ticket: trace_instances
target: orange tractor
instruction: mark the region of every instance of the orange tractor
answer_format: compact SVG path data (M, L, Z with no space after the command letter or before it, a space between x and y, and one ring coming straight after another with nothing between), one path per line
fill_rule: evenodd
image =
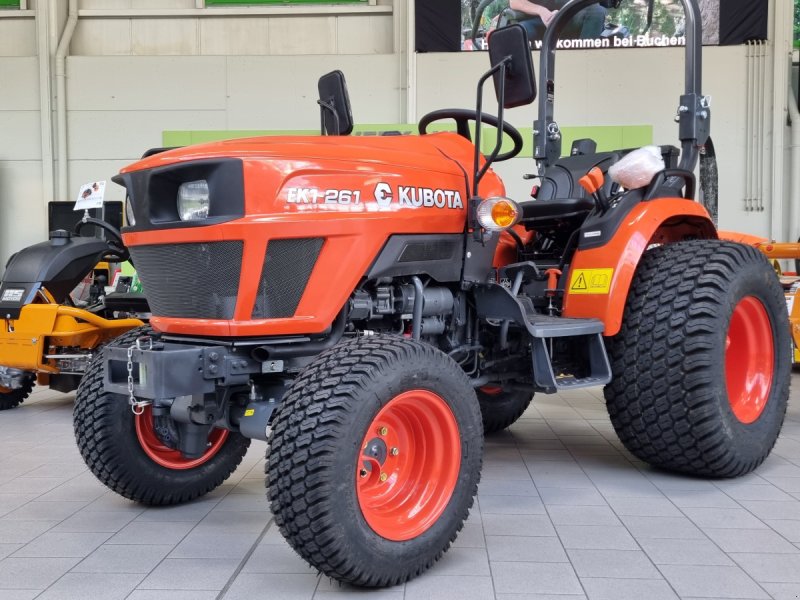
M515 25L494 32L490 42L491 69L479 80L477 110L447 109L423 117L419 136L346 137L353 124L343 79L337 71L319 81L324 136L236 140L162 152L125 168L115 180L126 187L132 213L123 235L150 301L153 328L121 335L90 367L79 388L74 415L77 443L88 466L105 485L123 496L152 505L189 501L219 486L239 464L252 438L268 440L267 493L279 530L302 557L331 578L364 586L392 586L420 574L443 555L462 527L477 492L485 434L505 428L522 415L533 396L603 384L611 420L625 446L640 459L660 468L707 477L733 477L753 471L767 457L780 431L788 400L790 349L783 292L766 258L753 247L720 240L706 209L694 200L694 169L710 128L710 108L700 90L701 32L697 0L684 0L687 37L686 89L678 113L681 150L664 146L665 165L641 187L620 188L606 173L634 152L596 152L590 139L579 143L562 159L560 130L553 117L555 52L560 32L577 12L599 0L571 0L551 22L541 55L539 112L534 143L541 182L535 200L513 201L491 164L515 156L523 146L521 134L503 119L504 109L533 103L537 92L525 29ZM472 134L471 121L497 127L495 151L481 156L481 126ZM482 113L482 87L492 79L500 106L497 118ZM427 133L432 122L454 118L457 132ZM511 139L510 151L501 147L501 132Z

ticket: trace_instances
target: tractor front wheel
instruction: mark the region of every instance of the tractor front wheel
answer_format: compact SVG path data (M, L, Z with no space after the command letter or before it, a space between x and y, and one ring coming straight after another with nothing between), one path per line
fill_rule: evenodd
M533 398L533 391L511 390L506 390L498 386L487 385L479 388L476 391L482 415L484 434L487 435L501 431L507 428L518 420L529 406Z
M355 585L378 587L397 585L425 571L446 551L463 525L477 491L483 448L479 404L465 374L451 358L429 345L401 338L378 336L343 343L320 355L303 371L287 393L273 423L268 460L268 494L273 514L282 534L302 557L329 577Z
M766 259L755 248L728 242L697 240L652 248L647 251L637 269L626 306L622 329L609 345L614 380L604 389L611 420L626 449L650 464L675 471L710 477L733 477L749 473L766 459L779 435L787 407L791 364L788 318L782 287Z
M124 497L149 505L169 505L183 503L204 495L222 484L239 465L249 446L250 440L239 434L216 428L209 433L206 451L198 458L186 458L176 448L176 433L167 416L154 417L149 406L140 415L134 415L126 397L103 392L103 356L101 352L90 364L77 392L73 416L74 430L78 447L87 466L102 483ZM126 333L112 342L111 346L130 346L139 337L149 332L148 328L139 328Z
M31 394L34 386L34 379L32 375L31 377L25 381L21 387L15 389L11 389L0 386L0 411L7 410L17 407L20 404Z

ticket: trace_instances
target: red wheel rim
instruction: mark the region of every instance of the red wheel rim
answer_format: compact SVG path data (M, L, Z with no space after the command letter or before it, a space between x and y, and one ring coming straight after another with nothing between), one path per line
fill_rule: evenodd
M356 483L359 506L366 521L377 534L389 540L400 541L410 540L422 534L434 525L446 508L456 487L461 461L461 445L458 424L449 406L438 394L425 390L413 390L398 395L382 408L370 425L361 444L362 452L356 464Z
M769 316L762 302L755 297L747 296L738 303L733 312L726 339L725 362L726 382L728 397L732 411L738 420L745 424L751 424L759 418L766 406L772 385L774 365L774 340Z
M217 454L227 439L229 431L225 429L214 428L209 435L207 451L197 459L187 459L177 450L167 447L159 438L154 429L152 410L150 406L146 406L142 414L135 416L135 426L137 437L143 450L148 457L161 466L173 470L187 470L201 465L207 462Z
M11 389L0 386L0 394L7 394L11 392L12 391Z

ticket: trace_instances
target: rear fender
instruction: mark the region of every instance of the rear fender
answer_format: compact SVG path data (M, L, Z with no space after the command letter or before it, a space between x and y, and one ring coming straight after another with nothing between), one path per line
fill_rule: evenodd
M604 336L613 336L619 332L631 283L640 259L648 247L654 244L663 244L690 239L717 239L717 233L708 213L702 205L693 201L679 198L665 198L638 203L623 221L609 242L600 247L576 251L570 269L565 287L563 316L574 318L597 318L605 323Z

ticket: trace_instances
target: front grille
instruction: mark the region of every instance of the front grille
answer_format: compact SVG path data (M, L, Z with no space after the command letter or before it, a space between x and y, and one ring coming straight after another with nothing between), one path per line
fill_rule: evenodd
M324 242L324 238L272 239L268 244L257 295L252 315L253 319L278 318L288 318L293 316L301 299Z
M153 315L162 317L229 320L233 318L239 286L243 252L243 241L136 246L130 248L133 261L141 281Z

